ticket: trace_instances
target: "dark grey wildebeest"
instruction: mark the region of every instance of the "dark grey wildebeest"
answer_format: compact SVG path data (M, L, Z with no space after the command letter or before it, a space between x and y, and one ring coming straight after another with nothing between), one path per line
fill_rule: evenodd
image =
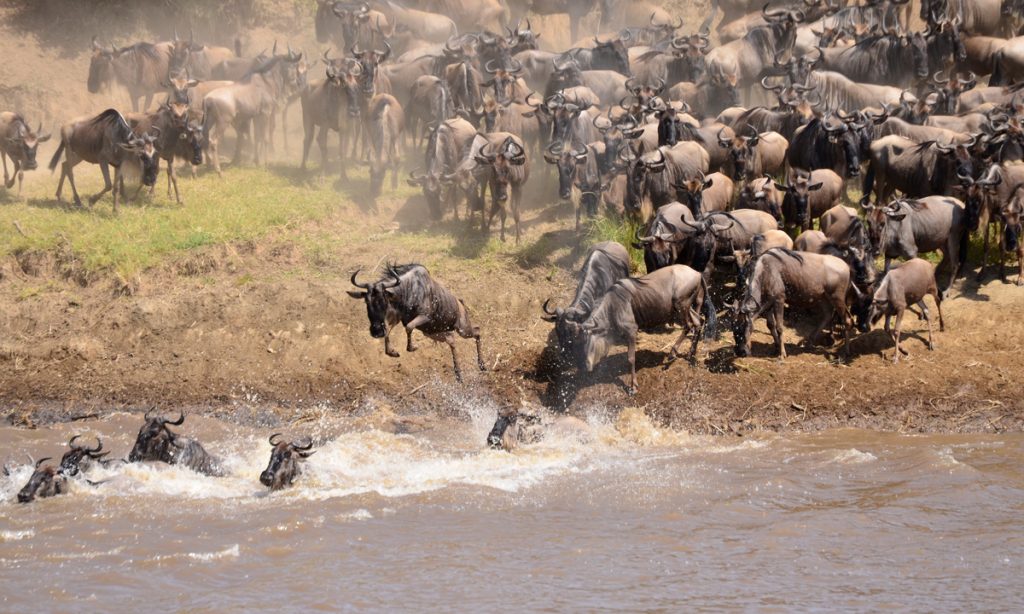
M170 197L172 186L177 204L182 204L174 164L176 158L184 159L194 168L202 163L202 127L198 120L191 117L188 103L171 102L162 104L157 112L128 118L129 123L135 133L153 133L158 136L154 144L160 159L167 161L168 197Z
M486 180L490 188L492 202L490 210L483 218L482 230L487 233L495 215L500 213L500 239L504 241L507 214L510 208L515 226L515 239L517 246L520 242L520 210L523 187L528 179L530 167L522 139L518 136L502 132L486 134L488 142L475 156L476 162L480 168L487 168Z
M375 196L379 195L388 167L392 170L391 189L397 188L405 121L402 107L395 97L389 94L377 94L370 100L367 117L369 142L371 151L370 174L370 183L371 195Z
M72 477L89 470L96 462L103 464L110 462L101 460L110 453L103 451L103 443L97 436L97 446L92 448L74 443L79 439L80 435L75 435L68 442L69 450L63 454L60 464L60 472L67 476Z
M636 344L638 332L670 324L679 324L682 328L681 334L673 345L668 358L673 361L679 354L678 349L691 332L693 337L688 359L695 361L697 348L706 323L714 317L714 308L710 300L706 282L700 273L684 265L671 265L639 278L621 279L612 286L582 324L582 367L591 373L598 362L606 356L611 345L625 343L630 370L629 395L638 392L636 373Z
M885 316L885 330L892 338L895 344L893 362L898 362L901 354L908 354L900 345L901 326L904 313L909 305L916 303L920 306L928 326L928 349L933 351L932 320L923 300L925 296L931 295L935 301L939 317L940 331L945 331L944 322L941 309L942 295L937 288L934 265L922 259L914 258L888 271L874 294L869 314L869 321L873 324ZM895 329L890 329L890 316L896 316Z
M9 112L0 112L0 160L2 160L4 173L4 188L11 189L17 179L19 197L22 190L22 184L25 170L35 170L37 166L36 156L38 144L50 140L51 134L42 132L42 124L34 132L20 114ZM7 160L8 156L13 164L13 173L8 174Z
M850 305L861 302L860 293L851 281L850 267L843 261L835 256L793 251L775 247L767 251L758 258L748 279L744 295L738 306L733 326L737 356L744 357L750 355L750 335L755 321L762 316L766 318L780 359L785 359L786 353L783 338L784 313L786 305L795 306L817 307L822 310L823 317L808 340L811 344L819 337L822 331L838 314L844 333L844 352L848 353L849 331L852 325Z
M549 308L550 299L546 300L542 306L544 313L543 319L554 323L560 352L565 356L572 357L579 346L579 338L582 332L581 324L590 314L594 308L611 286L621 279L630 277L630 257L625 247L615 241L606 241L594 245L587 254L573 301L567 307Z
M270 459L267 467L260 475L260 482L272 490L279 490L292 485L295 479L301 475L302 471L301 466L302 462L316 452L310 450L313 446L312 441L302 445L292 442L287 442L280 439L281 433L275 433L269 437L269 442L272 447Z
M75 205L82 205L74 180L73 168L80 162L84 161L99 165L105 182L104 190L89 198L90 207L109 191L113 190L113 208L115 215L118 210L118 198L124 189L125 175L131 172L141 176L140 191L143 186L152 187L156 181L159 165L159 161L154 143L159 135L136 134L118 111L114 109L108 109L97 116L65 124L61 130L62 140L48 166L52 172L64 157L56 198L60 202L65 178L71 184ZM109 174L109 166L115 167L115 175L112 183Z
M439 123L430 133L427 141L424 172L411 171L408 184L422 187L432 219L441 219L446 208L451 207L454 217L458 220L457 199L457 191L452 183L444 180L446 176L454 175L462 159L462 152L476 136L476 131L472 124L459 116Z
M386 276L374 283L361 283L357 281L358 270L351 276L351 283L360 290L348 291L349 297L365 301L372 338L385 338L385 353L391 357L398 357L399 353L391 347L389 336L393 327L401 322L405 329L407 337L406 351L412 352L416 350L413 340L413 332L418 329L429 338L447 343L451 349L456 380L462 382L462 375L455 345L455 335L474 339L476 343L478 368L482 371L487 371L482 356L480 329L472 325L466 305L440 283L432 278L426 268L418 264L388 266Z
M26 485L19 491L17 496L19 503L28 503L37 498L46 498L66 493L69 488L67 477L57 467L50 465L42 467L43 463L51 459L51 457L44 457L35 462L34 471Z
M207 452L199 442L194 439L184 437L170 430L168 426L180 426L185 418L182 412L174 422L158 416L150 416L147 411L145 422L138 433L137 438L128 458L128 462L132 463L144 461L158 461L187 468L198 473L217 477L225 475L219 460Z

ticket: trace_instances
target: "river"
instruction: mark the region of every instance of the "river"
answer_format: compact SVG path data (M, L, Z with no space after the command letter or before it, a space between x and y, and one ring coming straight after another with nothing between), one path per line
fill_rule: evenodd
M736 438L693 436L656 427L637 409L612 417L593 414L590 437L550 438L508 453L482 449L496 411L484 403L402 435L377 427L388 422L387 409L360 418L324 419L281 430L242 427L209 418L191 417L176 431L197 436L224 461L230 476L216 479L165 465L117 465L89 472L96 486L75 480L69 494L21 505L15 496L32 471L26 455L58 457L71 434L99 435L115 456L126 456L142 418L119 413L100 420L34 429L0 428L0 457L10 468L0 484L0 611L175 611L208 612L305 609L335 611L596 610L796 610L1023 611L1024 607L1024 435L901 435L852 430ZM319 444L294 488L270 494L257 480L269 457L268 435L274 430L311 437Z

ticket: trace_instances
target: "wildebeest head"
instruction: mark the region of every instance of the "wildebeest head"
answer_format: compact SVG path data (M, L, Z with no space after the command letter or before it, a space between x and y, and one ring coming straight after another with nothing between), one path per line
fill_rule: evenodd
M549 98L564 89L581 85L582 74L578 65L574 60L570 59L563 61L556 59L553 62L554 69L549 78L545 92L545 97Z
M934 26L929 25L924 32L923 36L926 42L926 52L930 58L943 64L961 63L966 61L967 57L960 30L960 17L953 20L944 19Z
M275 433L269 437L269 442L272 447L270 459L267 467L260 475L260 482L272 490L278 490L291 485L296 478L301 474L301 462L316 452L311 451L313 445L311 441L304 446L291 442L280 441L281 433Z
M63 475L70 476L74 476L78 474L80 470L86 470L92 460L98 460L110 453L108 452L102 452L103 447L101 439L97 438L97 446L94 448L88 448L80 445L76 445L75 442L80 436L76 435L68 442L69 449L62 457L60 464L60 471Z
M384 338L387 333L387 317L396 288L400 285L401 281L396 272L389 268L389 276L374 283L369 284L358 282L357 277L359 268L351 275L351 283L362 290L358 291L348 291L348 295L355 299L364 300L370 325L370 333L373 338Z
M595 45L591 51L592 55L591 65L595 69L611 70L624 75L630 75L630 68L627 48L622 39L617 37L613 39L603 41L594 36Z
M990 198L994 196L997 186L1001 184L1002 180L998 165L992 165L983 178L976 180L968 174L958 173L957 178L959 182L957 189L961 194L965 207L967 228L972 232L978 230L981 212Z
M680 220L682 227L677 229L670 224L665 224L674 235L683 237L689 246L691 253L689 265L696 271L703 272L716 254L719 235L731 229L737 220L730 213L716 212L702 217L691 222L684 219Z
M1019 245L1020 237L1022 230L1022 218L1024 218L1024 187L1018 187L1013 196L1010 200L1001 206L1000 211L1000 216L1004 224L1003 245L1004 251L1010 252L1019 251Z
M384 41L385 49L381 50L360 50L357 44L353 44L351 48L351 52L353 56L359 63L362 69L359 76L359 80L363 93L367 95L374 93L375 84L379 65L387 60L391 53L392 49L390 43Z
M748 124L749 136L737 135L731 139L726 139L722 137L723 128L719 130L717 135L719 146L729 151L733 165L733 179L739 180L746 177L753 172L755 158L760 140L760 136L756 128Z
M706 72L706 62L705 57L711 50L708 33L702 31L692 35L673 38L671 43L674 59L669 65L670 76L686 81L699 82Z
M539 49L539 45L537 40L541 34L532 31L530 20L527 16L526 21L526 27L522 29L522 19L518 21L514 30L505 26L505 30L509 32L506 42L509 49L509 53L514 56L516 54L523 51Z
M21 165L24 170L35 170L38 166L36 159L38 144L51 139L51 134L43 132L41 122L36 130L32 131L27 123L19 116L16 120L16 125L13 136L9 136L1 149L9 156Z
M822 181L814 184L809 183L810 176L802 172L797 172L792 174L786 184L775 183L776 189L784 192L783 205L784 210L792 209L795 213L795 221L797 225L802 227L809 224L809 211L808 202L809 192L816 191L822 187Z
M147 134L137 135L133 133L126 142L121 144L122 148L136 157L141 171L142 185L149 187L155 185L159 168L159 162L158 153L154 144L160 134Z
M36 461L33 473L28 482L19 492L17 496L19 503L28 503L37 498L49 497L66 492L67 488L66 478L53 466L40 467L51 457L46 457Z
M579 165L586 164L588 152L586 147L567 149L560 143L556 142L548 146L544 152L544 158L547 163L555 165L558 171L559 197L564 200L570 199L571 191Z
M646 193L647 182L650 175L657 175L665 171L666 165L666 160L663 152L659 149L654 152L640 156L636 156L629 147L624 147L619 157L627 164L627 173L626 192L624 206L628 209L641 210L642 200Z
M494 96L498 104L505 105L511 103L514 99L515 89L518 79L518 75L523 69L522 64L516 60L512 59L508 68L499 66L495 60L488 60L485 64L485 71L493 77L491 79L480 84L483 87L488 87L493 88Z
M511 136L508 136L497 149L488 144L483 147L476 156L477 165L490 166L493 172L494 182L491 186L496 188L495 195L498 201L504 201L508 199L508 186L513 180L512 172L514 167L522 166L526 161L526 154L524 148Z
M841 147L845 157L848 177L855 177L860 175L860 169L861 140L859 132L863 126L859 123L840 121L830 125L830 116L822 118L821 126L826 133L828 141L833 144Z
M87 84L88 91L94 94L100 92L101 88L114 82L115 76L113 63L120 55L120 51L112 45L109 50L103 48L94 35L92 42L92 49Z
M359 29L364 23L368 23L370 16L370 10L368 5L364 3L348 3L336 2L331 8L335 16L340 20L342 36L345 43L349 45L353 45L357 43L359 35Z
M714 178L707 178L701 173L699 177L688 179L680 183L674 184L673 187L676 191L676 197L679 202L687 206L695 218L702 216L703 191L713 186Z
M583 330L581 324L578 320L580 315L575 308L568 310L561 307L550 308L551 299L547 299L542 306L543 315L542 319L555 324L555 331L559 346L559 350L566 356L574 356L581 345L581 341Z
M172 449L178 436L169 429L169 425L178 426L184 422L184 414L180 413L179 418L173 422L158 416L150 416L148 411L144 418L145 422L139 431L134 445L128 457L128 462L136 462L154 460L169 462L173 456Z
M518 443L519 425L518 421L519 417L518 411L514 410L499 412L495 422L487 437L487 444L490 449L502 449L506 451L512 451Z

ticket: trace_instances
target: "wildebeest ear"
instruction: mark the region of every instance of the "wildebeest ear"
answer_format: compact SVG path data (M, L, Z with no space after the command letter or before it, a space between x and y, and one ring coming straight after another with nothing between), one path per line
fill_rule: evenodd
M783 191L787 191L787 186L779 183L777 182L773 182L776 189Z
M823 186L823 182L821 182L814 184L810 185L807 187L808 191L815 191L819 189Z
M541 319L547 322L556 322L558 318L556 317L558 316L550 315L543 315L542 314Z
M368 294L366 292L358 291L352 291L350 290L345 292L351 297L355 299L364 300Z
M534 111L529 111L531 112L527 112L521 113L522 116L528 118L533 118L537 115Z

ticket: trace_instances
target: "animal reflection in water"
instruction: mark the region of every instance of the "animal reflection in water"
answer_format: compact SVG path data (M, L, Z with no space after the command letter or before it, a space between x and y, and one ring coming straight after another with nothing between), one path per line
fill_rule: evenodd
M501 411L487 437L487 444L490 448L511 451L520 445L536 443L546 438L573 439L583 442L593 440L592 428L585 422L578 418L570 416L556 416L547 411L524 407Z

